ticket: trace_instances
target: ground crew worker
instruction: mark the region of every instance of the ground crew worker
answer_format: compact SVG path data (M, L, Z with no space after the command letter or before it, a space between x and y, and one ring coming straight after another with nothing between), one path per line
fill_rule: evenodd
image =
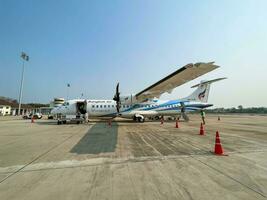
M205 114L204 110L202 110L200 111L202 120L204 125L205 125Z
M84 119L85 123L89 122L88 114L87 111L84 115Z

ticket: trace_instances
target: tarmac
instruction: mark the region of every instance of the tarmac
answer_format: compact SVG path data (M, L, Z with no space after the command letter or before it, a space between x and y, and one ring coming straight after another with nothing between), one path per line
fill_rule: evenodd
M218 122L218 115L207 115L204 136L199 135L200 115L190 115L190 122L179 122L179 128L175 128L175 121L166 121L161 125L159 121L153 121L142 123L137 123L129 120L117 119L109 126L107 122L99 121L92 121L88 124L77 124L56 125L55 121L45 119L37 120L32 124L30 120L8 117L0 117L0 200L23 199L27 200L46 199L64 200L71 199L79 200L84 199L142 199L146 200L155 199L193 199L198 200L217 199L267 199L267 116L253 115L221 115ZM229 156L217 156L213 154L215 139L215 134L218 129L224 151Z

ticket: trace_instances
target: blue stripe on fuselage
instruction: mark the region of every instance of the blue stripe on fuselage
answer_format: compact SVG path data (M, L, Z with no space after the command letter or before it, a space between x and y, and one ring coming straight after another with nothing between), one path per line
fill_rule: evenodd
M156 111L160 113L162 111L175 110L180 111L180 104L181 102L184 103L185 109L188 111L193 111L205 108L212 106L212 104L209 104L193 103L191 105L189 101L174 100L170 100L161 104L155 105L155 103L149 103L135 104L129 108L125 109L126 110L121 110L121 114L132 111L136 110L139 111L147 111L152 110ZM112 113L104 115L102 116L114 116L118 114L115 112L113 113ZM141 107L144 106L151 106L152 104L152 107ZM165 109L161 109L164 108L165 106Z

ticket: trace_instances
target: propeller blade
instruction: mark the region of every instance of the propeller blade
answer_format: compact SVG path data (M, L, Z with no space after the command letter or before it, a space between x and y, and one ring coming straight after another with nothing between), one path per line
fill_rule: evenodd
M113 100L116 101L116 107L118 114L120 111L120 103L121 105L120 100L120 96L119 87L119 83L117 83L116 90L116 92L114 96Z
M119 92L119 83L117 83L116 90L117 95Z
M117 102L116 107L118 114L120 111L120 102Z

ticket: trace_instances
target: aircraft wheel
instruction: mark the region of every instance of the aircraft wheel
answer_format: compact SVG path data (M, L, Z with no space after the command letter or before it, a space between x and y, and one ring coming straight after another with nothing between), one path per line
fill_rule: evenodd
M59 120L57 122L58 125L61 125L62 122Z
M66 124L66 120L65 121L64 119L63 124Z
M143 123L145 120L143 118L139 117L138 118L138 122L139 122Z

